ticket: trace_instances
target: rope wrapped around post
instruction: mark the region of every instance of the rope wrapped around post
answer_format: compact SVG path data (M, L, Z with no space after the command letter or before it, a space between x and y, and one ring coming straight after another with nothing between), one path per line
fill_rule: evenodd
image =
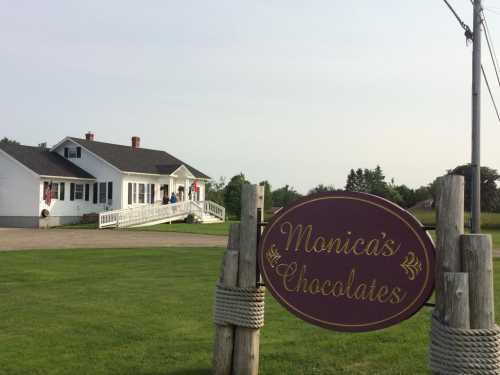
M477 374L486 375L496 375L500 374L500 327L496 325L490 329L471 329L453 328L446 326L439 321L437 317L433 314L431 327L430 360L430 366L431 370L441 375L449 375L464 374L473 375Z
M214 321L216 324L223 325L231 324L237 326L257 329L264 326L264 309L265 287L251 288L229 287L217 283L216 287L215 298Z

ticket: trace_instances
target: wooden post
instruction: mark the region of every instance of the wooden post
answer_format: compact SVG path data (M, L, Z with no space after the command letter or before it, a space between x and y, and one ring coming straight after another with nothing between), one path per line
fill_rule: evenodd
M231 375L233 357L234 335L234 326L230 325L220 325L216 324L215 330L214 349L213 363L214 375ZM221 269L220 278L219 282L224 286L233 287L237 286L238 270L240 224L232 224L230 228L227 249L224 254Z
M464 222L464 180L463 176L451 175L447 175L440 178L439 190L437 195L436 216L436 268L435 272L436 298L436 309L441 323L444 318L444 272L461 272L461 260L459 240L461 234L463 234Z
M243 287L256 287L257 283L257 213L258 206L263 202L263 194L259 194L260 188L256 185L243 184L242 188L241 203L240 244L239 266L238 275L238 286ZM233 369L234 375L258 375L259 359L260 330L256 329L241 327L236 327L235 334Z
M458 272L446 272L444 275L444 299L443 303L444 311L444 318L442 323L453 328L461 328L468 329L470 326L469 293L468 273Z
M478 329L482 328L487 329L493 327L495 323L494 304L492 251L492 247L491 236L486 234L467 234L461 236L461 243L463 271L469 273L470 324L470 328L474 329Z

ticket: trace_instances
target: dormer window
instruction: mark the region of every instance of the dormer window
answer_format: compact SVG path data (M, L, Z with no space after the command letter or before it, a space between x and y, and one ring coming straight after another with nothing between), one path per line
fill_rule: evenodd
M65 147L64 150L64 154L65 158L81 158L81 147L77 146L79 147Z

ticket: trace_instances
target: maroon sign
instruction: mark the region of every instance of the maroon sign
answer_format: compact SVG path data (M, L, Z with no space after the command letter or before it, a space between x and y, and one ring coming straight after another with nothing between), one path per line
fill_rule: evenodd
M281 304L298 317L313 324L333 330L359 332L381 329L397 323L415 314L429 298L433 290L434 254L433 243L418 221L408 212L380 197L361 193L338 192L313 195L297 201L274 217L266 227L261 240L258 258L261 272L267 288Z

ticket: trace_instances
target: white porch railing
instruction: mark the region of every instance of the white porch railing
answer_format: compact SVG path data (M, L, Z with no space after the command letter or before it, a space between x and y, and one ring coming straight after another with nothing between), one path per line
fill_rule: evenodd
M203 208L204 212L213 216L223 221L225 221L225 208L222 206L214 202L210 201L204 201L203 204Z
M133 207L125 209L110 211L106 211L99 213L99 228L114 227L127 227L156 222L158 221L171 219L175 220L182 219L191 213L200 220L203 221L208 214L223 221L225 220L225 208L211 201L198 202L192 201L177 202L179 203L165 205L159 204L148 205Z

